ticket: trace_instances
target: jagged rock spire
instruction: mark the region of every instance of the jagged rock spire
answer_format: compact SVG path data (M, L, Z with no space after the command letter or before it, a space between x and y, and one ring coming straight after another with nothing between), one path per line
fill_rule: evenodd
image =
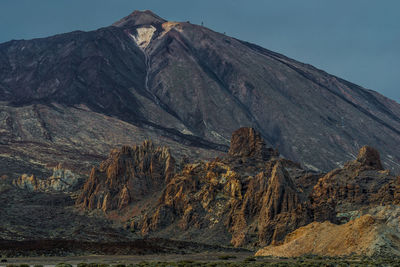
M229 156L248 157L252 157L259 158L265 160L269 159L273 156L279 156L279 153L275 150L271 148L267 148L265 143L260 133L253 128L247 127L243 127L233 132L229 152Z
M156 147L151 141L145 140L142 145L128 146L122 146L121 149L111 151L110 156L106 160L101 163L99 168L93 168L89 178L85 184L76 204L90 210L97 209L102 209L103 211L120 210L132 203L154 192L160 191L174 174L175 160L171 155L169 149L165 147Z
M380 159L380 155L378 151L374 148L369 146L365 146L360 149L357 159L355 160L359 162L363 165L373 167L380 170L383 170L383 166Z

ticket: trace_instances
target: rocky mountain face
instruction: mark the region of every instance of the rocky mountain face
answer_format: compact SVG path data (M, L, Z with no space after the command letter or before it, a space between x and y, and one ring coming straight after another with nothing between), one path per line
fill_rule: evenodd
M265 244L282 238L287 233L309 222L310 218L304 212L305 204L293 179L285 168L292 168L299 172L303 172L297 164L280 158L278 153L271 149L267 149L259 134L252 129L243 128L233 133L231 141L232 144L228 156L210 161L186 165L184 169L172 178L163 191L158 203L143 216L135 216L131 223L132 228L144 235L178 236L197 240L203 242L222 244L229 242L237 246L245 246L251 243Z
M133 149L126 147L120 151L111 153L109 159L103 162L98 170L94 168L90 178L86 183L77 204L81 208L90 210L103 209L105 215L126 224L136 236L170 238L222 245L232 244L237 247L258 247L266 245L279 246L282 242L289 243L288 234L301 227L326 221L332 224L352 224L354 219L380 207L397 205L400 199L400 177L395 177L389 170L383 170L378 151L371 147L366 146L360 149L357 159L349 162L342 168L336 169L326 174L307 171L295 162L282 158L276 150L267 147L259 132L251 128L240 128L232 134L231 145L228 153L211 161L201 161L186 164L181 170L172 167L174 162L164 148L155 148L147 142ZM144 202L144 195L151 195L151 201ZM145 187L148 183L152 183L151 187ZM157 188L153 192L148 188Z
M126 147L112 152L107 160L102 163L98 169L93 169L90 177L86 183L76 203L79 208L87 210L101 209L107 214L118 213L121 221L127 219L130 228L140 236L159 236L169 238L190 238L200 242L219 244L226 244L231 242L237 246L244 246L259 240L262 244L283 238L287 232L309 222L311 217L302 214L304 201L293 179L285 168L291 168L291 172L301 176L308 176L298 164L279 158L279 152L267 147L259 132L251 128L241 128L232 134L231 147L227 156L208 162L200 161L184 165L182 170L178 169L174 160L166 148L156 147L150 142L145 142L142 146ZM148 202L143 202L149 195L153 199Z
M90 210L97 209L102 209L103 211L120 210L132 203L139 200L152 193L160 191L169 182L175 171L175 161L166 147L155 147L151 141L145 141L142 145L130 147L125 145L119 150L113 150L110 154L109 158L101 163L99 168L93 168L89 178L86 182L77 200L77 204L82 206Z
M233 133L230 144L230 148L228 152L229 156L234 157L239 157L254 158L258 160L267 160L273 157L279 157L279 152L271 148L267 148L266 145L259 132L255 131L253 128L249 128L243 127Z
M315 220L319 221L328 220L335 222L337 220L347 221L351 213L366 206L375 205L379 205L398 204L400 197L400 191L399 177L397 178L387 170L383 170L378 151L373 148L366 146L361 149L356 160L346 163L343 168L333 170L320 179L314 188L310 196L312 204L315 208Z
M310 66L262 48L187 22L169 22L148 11L136 11L111 26L88 32L78 31L40 39L12 41L0 44L0 174L15 178L24 175L45 179L51 176L53 167L61 164L78 175L88 176L90 167L106 159L108 151L115 147L137 143L149 138L157 145L168 145L176 158L185 155L191 158L210 159L228 150L231 132L241 127L248 126L256 128L269 146L276 147L285 157L300 163L307 168L326 171L341 166L347 161L354 159L358 150L365 144L380 148L383 166L388 169L399 171L400 154L397 148L400 140L400 105L371 90L367 90Z

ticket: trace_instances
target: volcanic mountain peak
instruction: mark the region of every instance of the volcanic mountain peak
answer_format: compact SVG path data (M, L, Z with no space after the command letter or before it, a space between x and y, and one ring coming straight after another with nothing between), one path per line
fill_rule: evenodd
M69 165L74 173L88 175L89 166L102 162L111 148L140 141L148 138L171 147L174 154L200 158L211 158L227 150L231 133L242 126L256 127L268 147L278 147L281 154L312 169L328 171L354 158L362 143L379 148L383 165L397 173L400 169L400 155L397 149L400 137L400 105L378 94L345 81L312 67L260 47L190 23L168 22L149 11L135 11L112 26L89 32L73 32L36 40L8 42L0 45L0 119L2 159L0 163L0 173L19 178L24 173L40 178L49 177L52 171L42 166L53 166L61 162ZM238 150L235 159L239 160L248 153L263 155L254 142L254 147Z
M167 21L165 20L152 12L153 11L147 10L143 11L135 10L134 12L118 21L113 24L112 25L112 26L121 27L131 27L143 25L155 25L153 26L159 25Z

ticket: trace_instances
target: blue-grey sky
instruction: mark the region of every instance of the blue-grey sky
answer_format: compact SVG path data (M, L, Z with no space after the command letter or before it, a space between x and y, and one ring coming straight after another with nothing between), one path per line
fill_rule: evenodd
M91 30L109 25L137 9L142 10L149 9L168 20L189 21L199 24L203 21L204 25L212 29L240 39L255 43L271 50L276 51L303 62L311 64L326 71L367 88L372 89L400 102L400 0L245 0L203 0L199 1L181 0L8 0L0 0L0 43L13 39L28 39L77 30Z

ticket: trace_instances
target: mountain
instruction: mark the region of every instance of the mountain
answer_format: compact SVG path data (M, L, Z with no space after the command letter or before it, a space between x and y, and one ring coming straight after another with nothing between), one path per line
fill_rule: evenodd
M228 150L230 136L233 131L244 126L257 128L269 146L276 147L282 155L311 169L327 171L355 158L358 150L366 144L379 148L385 168L398 172L400 168L400 154L398 147L400 140L400 105L384 96L328 74L309 65L301 63L253 44L245 42L188 22L169 22L148 11L136 11L111 26L88 32L77 31L41 39L12 41L0 44L0 174L16 178L24 174L41 178L51 177L53 168L60 165L78 176L88 176L90 167L101 162L112 148L137 143L149 138L157 145L168 145L176 158L182 157L210 159Z

